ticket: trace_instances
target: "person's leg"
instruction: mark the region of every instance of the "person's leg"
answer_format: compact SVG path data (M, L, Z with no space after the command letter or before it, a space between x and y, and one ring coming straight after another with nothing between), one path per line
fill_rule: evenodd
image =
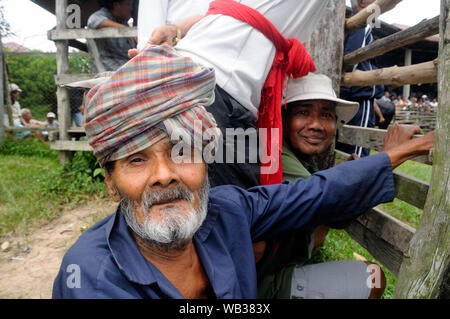
M365 109L364 118L363 118L361 127L369 128L373 128L375 127L376 117L374 107L374 100L373 99L364 101ZM357 151L358 156L363 157L371 156L370 155L370 149L368 148L364 148L360 147L358 153Z
M260 185L259 175L260 169L260 165L258 157L258 135L256 121L251 113L224 91L220 87L216 86L215 95L215 102L210 106L207 109L214 117L218 125L222 132L223 137L222 154L222 163L217 161L208 165L208 170L211 187L223 185L235 185L244 188L248 188ZM245 141L245 149L237 150L238 140ZM243 161L238 158L243 155ZM228 132L233 134L227 135L227 128ZM250 140L257 143L250 143Z
M81 112L77 112L73 114L73 120L75 121L75 125L78 127L82 127L83 125L83 116Z
M304 299L365 299L380 298L384 291L386 284L386 280L383 272L379 266L375 264L358 261L335 261L324 263L294 267L291 280L291 298Z

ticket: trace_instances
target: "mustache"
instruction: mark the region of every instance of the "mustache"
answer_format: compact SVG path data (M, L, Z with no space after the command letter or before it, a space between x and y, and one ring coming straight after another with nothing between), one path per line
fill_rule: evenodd
M153 190L147 190L142 196L141 200L133 200L129 198L125 195L120 192L116 186L114 186L115 190L119 194L120 198L120 202L121 206L131 209L136 209L140 205L143 210L148 213L153 205L168 203L172 202L176 200L185 200L193 204L194 199L194 195L189 189L186 185L180 185L170 189L163 189L155 191Z
M185 200L191 203L194 201L194 194L184 185L180 185L176 187L171 189L164 189L156 191L148 191L144 193L141 203L143 208L147 211L154 205L159 204L163 204L172 202L176 200Z

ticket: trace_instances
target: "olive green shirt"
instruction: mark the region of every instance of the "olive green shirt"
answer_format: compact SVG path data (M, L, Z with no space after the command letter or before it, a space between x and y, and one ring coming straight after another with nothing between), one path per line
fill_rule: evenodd
M296 156L294 152L285 140L283 140L282 154L281 156L283 171L283 180L289 180L294 181L299 178L308 178L312 174L319 170L315 161L313 160L310 164L300 159Z

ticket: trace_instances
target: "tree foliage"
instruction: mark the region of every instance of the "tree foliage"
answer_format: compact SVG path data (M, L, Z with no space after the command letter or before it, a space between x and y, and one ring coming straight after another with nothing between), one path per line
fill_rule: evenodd
M0 5L0 35L1 37L5 37L11 35L13 35L13 32L11 31L9 23L6 20L4 16L4 7ZM1 0L0 2L1 4Z
M45 119L45 114L50 111L57 112L56 86L54 76L57 72L56 65L56 56L8 56L6 59L8 70L10 83L15 83L19 85L22 91L20 103L22 108L29 108L32 112L34 118L42 120ZM90 73L90 66L89 57L71 56L69 59L69 63L72 73Z

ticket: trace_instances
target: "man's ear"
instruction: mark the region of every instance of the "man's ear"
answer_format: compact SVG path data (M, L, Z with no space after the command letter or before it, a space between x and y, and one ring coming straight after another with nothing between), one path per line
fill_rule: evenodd
M112 198L115 202L120 202L120 197L115 187L111 177L108 172L106 172L105 177L105 182L107 186L108 192Z

